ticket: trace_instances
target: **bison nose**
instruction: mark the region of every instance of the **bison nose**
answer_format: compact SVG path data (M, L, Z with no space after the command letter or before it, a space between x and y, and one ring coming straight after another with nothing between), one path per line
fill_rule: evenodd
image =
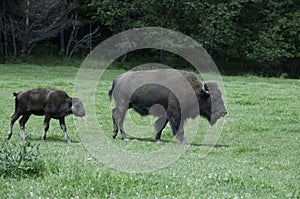
M225 111L227 110L223 111L223 116L227 115L227 111Z

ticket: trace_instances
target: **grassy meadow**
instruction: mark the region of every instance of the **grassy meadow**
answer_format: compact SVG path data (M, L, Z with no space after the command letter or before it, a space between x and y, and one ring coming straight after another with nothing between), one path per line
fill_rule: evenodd
M145 173L129 173L116 170L98 162L83 145L80 138L80 134L75 127L73 116L69 116L65 119L69 135L72 141L68 146L65 142L57 120L51 120L46 143L41 143L41 138L43 131L43 117L31 116L26 126L27 139L31 143L39 146L39 174L21 176L0 174L0 198L252 198L300 198L300 80L294 79L264 78L250 75L248 76L223 76L226 93L226 105L228 112L223 130L217 144L205 158L198 157L203 131L210 125L202 118L197 118L203 127L181 157L177 161L158 171ZM14 111L14 98L11 93L37 87L52 87L65 90L72 97L75 79L78 68L70 67L52 67L29 65L0 65L0 137L1 147L15 143L16 145L21 142L18 122L16 122L11 140L6 140L8 130L9 120ZM124 71L120 70L107 70L100 83L97 87L95 108L100 126L106 132L109 140L113 129L110 112L111 105L107 94L113 78ZM148 139L131 139L127 142L121 140L119 135L113 142L118 146L137 153L150 149L154 150L174 140L169 127L162 133L162 141L161 145L154 142L154 135ZM149 120L132 113L135 121L142 123ZM178 147L182 147L179 142L174 142Z

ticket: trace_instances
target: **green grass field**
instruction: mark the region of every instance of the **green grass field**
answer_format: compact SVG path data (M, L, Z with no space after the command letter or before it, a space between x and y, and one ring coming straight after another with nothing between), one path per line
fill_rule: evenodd
M66 144L57 121L52 120L46 143L42 144L40 140L43 130L43 117L32 116L26 126L27 139L34 144L39 144L39 152L43 171L36 175L30 175L21 177L0 175L0 198L252 198L300 198L300 190L300 80L254 77L256 76L223 76L226 93L226 104L228 112L223 130L218 142L209 154L204 158L199 158L198 154L201 146L202 134L209 124L202 118L197 118L203 127L181 157L177 161L158 171L145 173L128 173L116 170L100 163L86 150L75 127L73 116L67 117L66 122L69 136L74 143ZM0 112L1 146L6 142L9 120L14 111L14 98L11 93L37 87L53 87L64 90L72 96L75 79L78 68L68 67L45 67L29 65L0 65ZM96 97L100 102L95 107L101 128L107 133L107 137L111 139L112 124L110 112L110 103L106 92L110 89L112 78L125 71L119 70L108 70L98 87ZM144 151L157 149L160 145L154 142L154 135L148 139L132 139L127 142L122 141L119 136L114 142L117 146L137 153ZM8 143L20 143L19 126L16 122L12 138ZM162 136L163 141L162 146L174 140L168 127ZM142 118L132 113L138 123L148 122L148 118ZM182 147L178 141L172 144Z

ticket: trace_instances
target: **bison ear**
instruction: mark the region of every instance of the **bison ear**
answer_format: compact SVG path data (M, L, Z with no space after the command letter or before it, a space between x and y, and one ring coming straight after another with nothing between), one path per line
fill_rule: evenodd
M208 87L206 83L202 86L202 87L200 91L200 92L202 95L209 96L210 95Z

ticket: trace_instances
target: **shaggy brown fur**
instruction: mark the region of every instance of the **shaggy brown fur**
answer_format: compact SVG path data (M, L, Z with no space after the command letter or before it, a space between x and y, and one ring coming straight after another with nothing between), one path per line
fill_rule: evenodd
M15 113L11 117L10 126L8 135L8 139L10 139L12 135L12 129L15 122L21 115L20 123L21 135L25 140L25 125L31 115L36 115L40 116L45 115L44 124L44 133L42 137L42 141L46 141L46 134L49 128L49 123L51 118L58 119L62 130L64 133L65 139L69 144L70 140L66 131L65 116L72 114L79 117L84 117L85 113L82 102L77 98L71 98L63 91L55 89L49 88L40 88L12 94L15 96Z

